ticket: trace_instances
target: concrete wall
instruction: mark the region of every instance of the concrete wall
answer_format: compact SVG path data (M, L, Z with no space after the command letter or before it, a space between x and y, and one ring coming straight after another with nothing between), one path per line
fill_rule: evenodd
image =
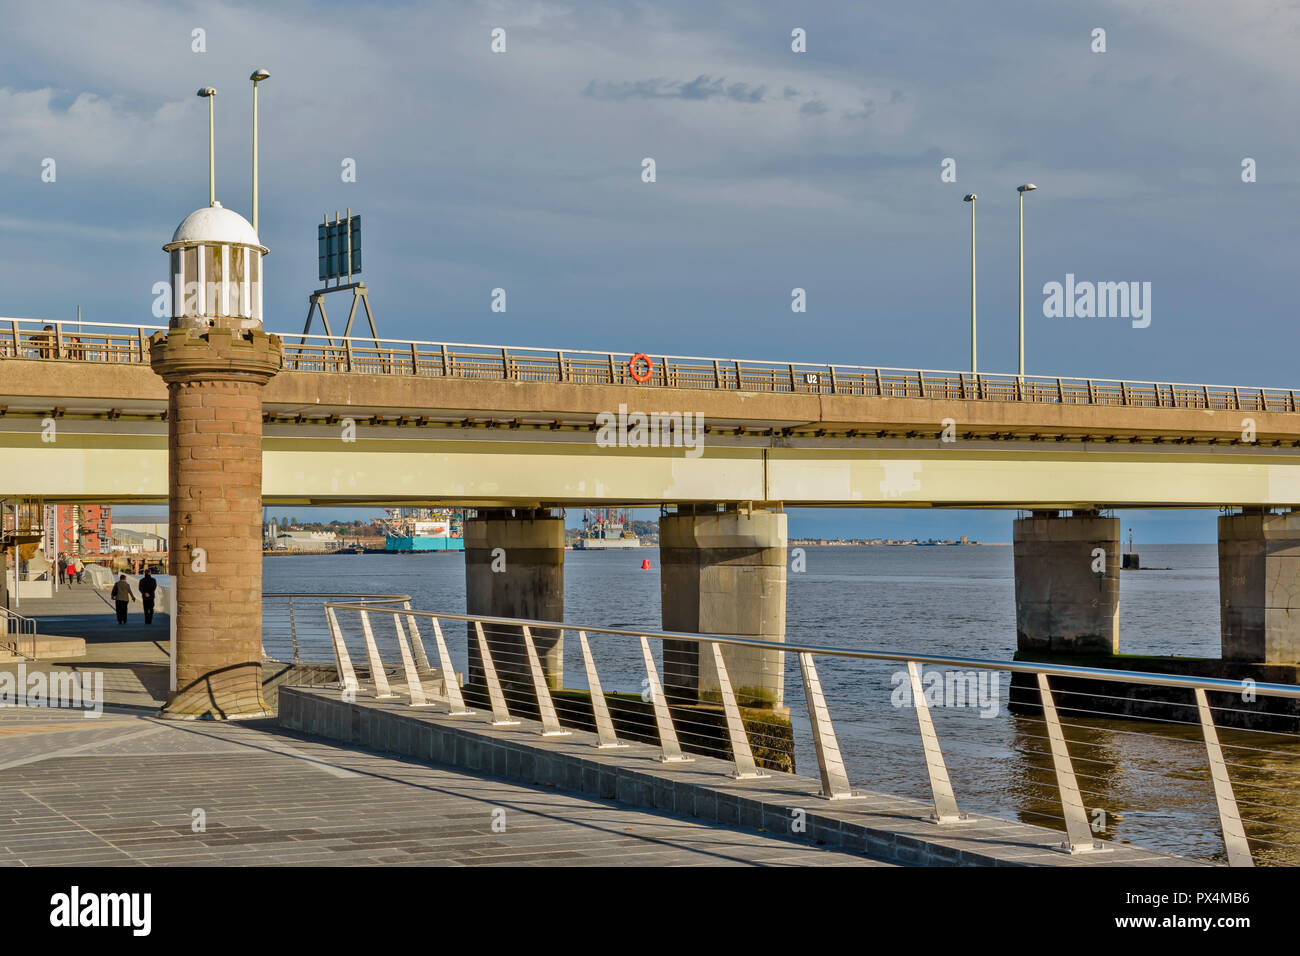
M742 637L781 643L785 638L787 516L781 512L755 510L749 513L683 506L676 513L660 519L660 547L662 624L665 630ZM723 650L732 688L752 705L783 709L784 653L732 647ZM686 703L718 700L718 680L711 652L691 642L664 641L664 684L670 699Z
M564 611L564 520L545 510L516 509L480 511L477 517L466 519L464 533L467 613L562 622ZM532 694L532 684L520 628L484 626L484 630L499 678L525 696ZM563 638L559 630L534 630L531 634L550 687L560 688L563 678ZM470 684L483 683L484 677L473 624L467 625Z
M1257 510L1223 517L1218 518L1219 542L1218 550L1221 612L1221 653L1224 660L1277 664L1300 664L1300 513L1267 514Z
M1015 520L1013 530L1018 649L1064 651L1083 653L1118 653L1119 645L1120 520L1086 512L1067 517L1036 511L1032 517Z

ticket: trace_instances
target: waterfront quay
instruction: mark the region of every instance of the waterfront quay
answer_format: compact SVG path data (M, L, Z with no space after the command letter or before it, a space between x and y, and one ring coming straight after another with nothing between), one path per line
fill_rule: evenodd
M399 673L390 685L398 699L377 699L373 684L363 683L349 701L334 681L315 687L273 687L278 716L245 722L179 721L158 718L167 694L169 621L161 614L147 627L136 611L119 627L101 589L81 585L30 607L43 630L82 635L84 654L0 663L4 672L105 674L101 713L40 706L0 707L0 863L8 865L446 865L450 866L737 865L893 866L925 863L1076 867L1198 865L1192 861L1117 844L1107 853L1073 856L1058 851L1060 832L977 814L956 828L936 827L924 802L868 791L847 802L823 801L816 778L782 773L760 780L734 780L727 760L700 755L688 763L662 764L659 747L636 741L621 749L597 749L597 736L577 729L562 737L543 737L535 720L494 727L491 712L453 718L440 707L412 709Z

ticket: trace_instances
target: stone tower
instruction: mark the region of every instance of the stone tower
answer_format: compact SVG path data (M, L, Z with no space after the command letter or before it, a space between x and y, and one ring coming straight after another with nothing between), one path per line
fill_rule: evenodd
M156 333L150 340L151 367L168 385L170 568L176 585L176 683L160 715L180 719L244 719L270 715L261 693L261 572L262 389L284 363L280 339L262 331L262 257L268 252L247 220L215 202L188 215L163 250L170 253L174 297L169 331Z

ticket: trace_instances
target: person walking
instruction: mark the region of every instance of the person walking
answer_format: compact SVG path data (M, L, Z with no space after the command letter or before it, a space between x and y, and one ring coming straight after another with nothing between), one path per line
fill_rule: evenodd
M67 581L67 562L65 557L61 555L57 558L58 576L58 581L61 586L66 585Z
M78 556L76 564L77 569L76 574L77 583L79 584L83 582L84 567L84 561Z
M113 586L111 593L111 597L115 602L118 624L126 624L128 603L135 600L135 595L126 579L124 572Z
M153 620L156 592L158 585L157 580L153 577L147 567L138 585L144 616L144 621L146 625L152 624Z

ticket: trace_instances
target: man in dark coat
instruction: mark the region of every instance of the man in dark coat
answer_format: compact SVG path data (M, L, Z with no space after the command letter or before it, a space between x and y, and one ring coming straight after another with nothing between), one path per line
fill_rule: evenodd
M158 587L157 580L151 576L147 568L138 585L140 596L142 602L145 625L151 624L153 620L156 592Z

